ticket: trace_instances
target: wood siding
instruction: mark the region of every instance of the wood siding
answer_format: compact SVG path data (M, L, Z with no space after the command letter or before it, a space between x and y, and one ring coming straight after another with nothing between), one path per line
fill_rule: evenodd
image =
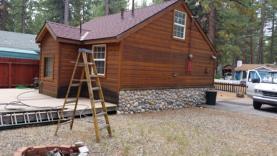
M58 97L64 97L71 77L73 71L74 65L71 61L76 61L78 50L80 47L92 49L92 45L84 46L76 45L72 44L60 43L60 60L59 78L58 93ZM118 43L108 43L110 44L106 44L106 72L105 76L100 78L101 84L107 95L108 96L112 94L113 95L117 94L118 89L119 87L118 83L119 73L119 52L120 44Z
M123 47L121 55L120 84L120 89L131 88L167 88L190 87L196 87L211 86L213 83L215 61L211 59L213 52L209 45L195 25L189 15L187 16L186 35L185 40L174 39L172 35L173 33L173 18L175 9L186 12L186 8L182 3L174 9L167 10L164 14L143 27L143 28L131 34L122 41ZM189 50L193 54L192 65L192 72L187 72L188 57Z
M40 86L40 93L46 94L47 95L56 97L57 95L57 90L59 74L59 43L55 41L49 33L47 33L43 39L41 43L41 47L40 66L40 73L39 75L41 83ZM52 57L53 59L53 76L51 77L44 77L44 58L47 57Z
M23 85L30 86L33 84L34 78L39 76L39 61L37 60L26 59L8 58L0 58L0 88L14 87L18 85Z

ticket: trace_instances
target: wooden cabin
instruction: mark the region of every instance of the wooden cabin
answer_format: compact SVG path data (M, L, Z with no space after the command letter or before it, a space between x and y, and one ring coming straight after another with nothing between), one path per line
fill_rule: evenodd
M88 48L93 50L98 72L101 77L101 83L107 101L118 103L120 90L135 90L173 88L205 88L213 85L214 79L216 53L215 49L198 23L194 19L184 0L172 0L166 2L130 11L126 11L111 15L96 18L83 24L80 32L80 27L74 27L47 21L37 36L36 41L41 46L40 78L41 82L40 93L60 98L65 96L74 65L70 62L76 60L78 48Z

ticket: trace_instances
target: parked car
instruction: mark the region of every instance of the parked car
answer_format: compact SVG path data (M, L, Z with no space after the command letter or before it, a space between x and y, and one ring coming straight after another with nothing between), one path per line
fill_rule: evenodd
M254 84L258 84L254 86L253 104L254 109L260 109L263 103L264 104L265 104L273 106L277 106L277 71L271 71L264 75L264 77L262 80L257 78L258 79L253 79L252 82Z

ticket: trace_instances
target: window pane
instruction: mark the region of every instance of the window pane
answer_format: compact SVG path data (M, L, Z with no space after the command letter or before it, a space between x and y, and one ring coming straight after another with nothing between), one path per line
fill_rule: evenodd
M96 46L98 47L94 47L94 58L97 59L105 59L105 47L103 46L104 47L100 47Z
M185 14L177 11L175 13L175 17L174 22L180 24L184 25L185 23L184 24L185 18Z
M98 74L104 74L105 70L105 61L95 61Z
M183 26L175 25L174 26L174 36L181 38L184 38L184 27Z
M51 57L45 57L44 60L44 77L51 77L53 72L52 69L53 71L53 61Z

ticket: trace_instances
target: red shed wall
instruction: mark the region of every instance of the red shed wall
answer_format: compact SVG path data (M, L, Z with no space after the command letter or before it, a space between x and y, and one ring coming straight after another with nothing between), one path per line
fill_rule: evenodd
M17 85L24 85L29 86L33 84L33 79L36 77L38 77L39 72L39 61L37 60L24 59L6 58L0 58L0 88L14 87Z
M211 59L213 52L209 45L200 32L187 13L186 36L185 40L175 39L173 37L173 18L175 9L186 12L186 7L182 4L180 4L174 8L165 10L162 16L157 17L151 22L147 24L141 29L131 34L123 40L123 44L120 79L120 89L129 88L161 88L198 87L211 86L213 83L215 61ZM192 65L192 71L188 73L188 55L189 51L193 54Z

